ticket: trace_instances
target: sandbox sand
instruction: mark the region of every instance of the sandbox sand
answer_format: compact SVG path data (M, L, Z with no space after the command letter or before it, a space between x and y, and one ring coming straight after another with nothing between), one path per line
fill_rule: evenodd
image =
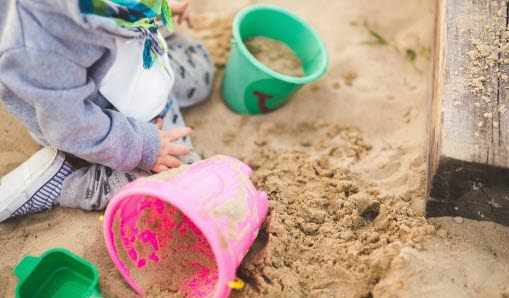
M195 146L206 158L220 153L231 155L250 163L254 170L253 179L257 186L269 194L270 214L255 244L239 270L239 276L246 281L246 288L234 293L236 297L509 297L509 228L492 223L448 218L424 219L424 197L430 62L433 27L433 0L402 0L312 1L274 0L265 2L289 8L308 20L324 37L330 53L330 69L323 79L301 89L287 106L268 115L251 117L234 114L221 101L218 82L211 100L184 113L188 124L194 128L193 138ZM0 296L11 297L17 280L10 272L23 255L39 255L52 247L64 247L86 258L99 268L104 297L135 297L114 267L105 248L99 214L58 208L50 212L9 221L0 225ZM210 49L220 70L224 67L230 45L231 33L229 26L234 12L241 7L259 1L194 0L196 31L191 33L202 39ZM32 154L38 148L2 108L0 112L0 163L2 174ZM364 25L364 21L388 41L390 45L379 45ZM409 53L416 53L416 59L410 59Z

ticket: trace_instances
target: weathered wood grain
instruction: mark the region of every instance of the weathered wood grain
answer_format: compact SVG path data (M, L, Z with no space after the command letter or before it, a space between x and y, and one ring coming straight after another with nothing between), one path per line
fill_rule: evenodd
M509 75L509 57L507 49L508 4L506 0L438 0L437 5L433 84L432 97L429 158L427 215L432 217L439 216L460 216L473 219L493 221L509 225L509 112L505 112L506 106L509 110L509 81L505 75Z

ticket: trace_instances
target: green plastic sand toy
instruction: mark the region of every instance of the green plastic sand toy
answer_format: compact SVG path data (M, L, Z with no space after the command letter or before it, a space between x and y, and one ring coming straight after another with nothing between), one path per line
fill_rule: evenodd
M27 256L23 258L14 270L14 274L20 279L16 289L16 297L24 298L25 297L51 298L88 297L101 297L98 271L95 266L79 257L64 249L57 248L49 250L39 257Z
M270 112L280 107L289 101L294 93L303 86L317 80L325 74L328 64L328 55L326 46L319 34L306 21L287 10L272 5L253 5L242 10L236 15L233 25L233 35L232 46L229 59L225 70L221 89L224 100L234 111L244 114L262 114ZM259 62L249 51L243 41L248 39L257 36L261 36L282 42L292 49L301 62L305 75L301 77L291 77L278 73ZM311 98L309 104L314 104Z

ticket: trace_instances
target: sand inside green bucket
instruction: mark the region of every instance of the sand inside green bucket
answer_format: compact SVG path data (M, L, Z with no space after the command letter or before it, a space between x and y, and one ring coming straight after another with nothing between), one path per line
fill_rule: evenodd
M289 76L296 77L301 77L305 75L300 61L293 51L284 43L276 40L261 36L251 38L244 40L244 43L251 54L261 63L271 69L279 73Z

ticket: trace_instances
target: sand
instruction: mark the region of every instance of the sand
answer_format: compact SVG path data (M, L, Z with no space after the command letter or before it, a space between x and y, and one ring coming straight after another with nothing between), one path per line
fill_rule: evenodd
M422 250L424 240L436 229L427 223L424 217L415 214L410 203L402 200L397 196L381 194L376 188L360 187L358 180L348 169L334 166L334 159L345 156L343 152L334 151L332 147L326 146L316 151L323 152L318 159L312 159L303 149L290 151L264 149L252 164L256 170L253 181L269 193L271 212L265 231L268 237L264 235L266 250L253 251L240 268L240 277L250 281L244 292L237 296L248 297L328 297L349 291L340 282L355 283L355 292L365 297L387 272L391 261L404 246ZM319 142L332 136L336 144L346 142L345 146L350 146L351 139L345 139L339 134L330 134L326 127L315 127L315 137ZM365 152L353 151L351 155L354 159ZM320 128L328 133L319 133Z
M115 243L120 259L126 266L132 278L149 297L157 297L161 295L168 297L186 297L185 293L193 293L193 289L189 286L197 276L204 276L212 280L217 280L217 269L213 252L200 230L179 211L172 206L156 198L146 197L142 202L148 202L156 208L143 208L136 226L136 231L128 226L122 226L118 218L113 225L113 229L115 236ZM205 292L211 292L216 284L212 282L208 285L201 284L200 289ZM129 241L129 236L123 238L121 235L137 235L134 242ZM155 239L158 243L156 251L150 239ZM130 248L136 251L135 257L130 257Z
M257 37L250 38L244 41L244 43L250 53L261 63L271 69L277 72L288 76L297 77L301 77L305 74L300 61L294 52L285 44L279 41L261 36L255 36Z
M206 157L226 153L248 162L254 169L253 178L259 188L269 193L270 214L256 242L238 272L247 284L243 290L235 292L234 297L318 297L509 297L509 228L492 223L445 218L427 220L423 217L427 140L427 128L434 2L425 0L407 0L310 1L274 0L263 2L288 7L309 21L325 39L330 55L330 69L323 79L301 89L290 103L270 114L254 117L238 115L229 110L221 100L218 80L211 101L183 113L192 128L195 147ZM104 297L135 297L133 293L115 270L105 248L98 213L59 209L50 212L26 217L0 224L0 296L11 297L17 280L10 271L24 254L39 255L52 247L65 247L96 264L100 272ZM241 7L259 1L194 0L197 29L193 34L210 48L220 70L225 66L231 33L228 29L233 13ZM37 148L17 123L0 110L1 158L3 171L13 167ZM388 41L390 45L380 45L363 23Z

